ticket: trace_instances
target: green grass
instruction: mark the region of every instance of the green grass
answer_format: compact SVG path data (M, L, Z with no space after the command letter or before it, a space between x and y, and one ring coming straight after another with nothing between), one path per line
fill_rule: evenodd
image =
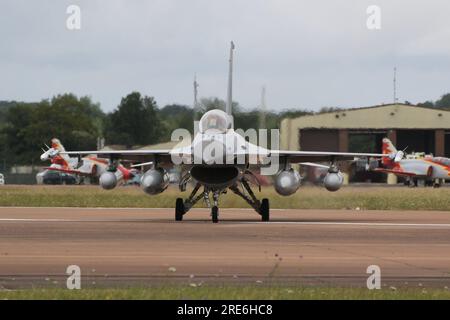
M319 187L302 187L295 195L288 197L279 196L271 187L263 188L261 193L255 192L259 198L266 197L270 199L272 208L326 209L336 209L387 210L437 210L450 211L450 188L442 188L438 189L426 188L386 187L365 187L347 186L336 192L329 192ZM188 192L181 193L173 186L160 195L154 196L145 195L139 187L119 187L110 191L106 191L97 186L0 186L0 206L26 206L37 207L41 206L72 207L149 207L173 208L176 197L188 197ZM220 206L224 208L249 207L244 201L229 191L226 195L220 197ZM203 206L202 200L198 206Z
M450 299L450 291L442 289L393 289L370 290L363 288L323 288L283 287L266 287L250 286L246 287L234 286L204 286L200 287L180 286L170 287L137 288L117 289L84 289L78 290L56 289L28 289L12 291L0 291L0 299L42 299L46 300L55 299L102 299L153 299L168 300L191 299L219 300L224 299L238 300L253 299L266 299L273 300L284 299L307 300L328 299L335 300L340 299L344 300L385 299L393 300L406 299Z

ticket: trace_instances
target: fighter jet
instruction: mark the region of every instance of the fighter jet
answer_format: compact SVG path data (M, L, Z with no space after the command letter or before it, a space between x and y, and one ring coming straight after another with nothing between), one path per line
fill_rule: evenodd
M409 186L414 187L412 186L431 184L435 187L439 187L444 180L450 180L450 158L440 157L426 156L422 158L412 159L404 158L404 151L398 151L396 148L388 138L383 138L382 143L382 153L391 156L382 158L382 167L374 168L373 171L396 174L398 176L406 177L406 181Z
M337 160L352 160L356 157L389 157L384 154L305 151L287 151L269 148L248 141L234 129L232 113L232 82L234 45L231 41L230 53L226 110L215 109L207 112L202 116L197 126L198 130L189 144L165 150L128 150L106 151L61 151L60 155L70 155L81 156L91 154L110 159L110 168L100 176L100 185L105 186L115 185L117 181L117 164L120 159L139 162L136 166L150 166L141 179L141 187L146 194L155 195L163 192L170 185L167 169L176 165L181 166L183 174L179 184L180 192L186 191L186 185L190 180L195 184L187 199L177 198L175 205L175 221L182 221L184 215L202 198L210 209L212 222L217 223L219 214L219 196L229 191L235 193L246 201L260 216L262 221L269 221L269 202L268 198L258 199L252 189L252 185L259 185L253 171L274 175L274 186L277 193L284 196L292 195L300 188L302 178L292 164L326 167L328 171L323 182L325 188L330 191L337 191L343 185L343 177L337 165ZM314 162L325 162L330 165L319 164ZM171 136L176 136L180 133L175 133ZM276 145L276 140L271 146Z

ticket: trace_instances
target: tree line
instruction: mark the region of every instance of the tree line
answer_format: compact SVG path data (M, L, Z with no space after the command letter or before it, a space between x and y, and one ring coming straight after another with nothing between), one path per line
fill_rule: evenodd
M224 108L226 102L217 98L205 98L201 99L195 111L190 105L172 104L160 108L153 97L142 95L138 92L132 92L121 99L120 103L112 112L106 113L88 96L78 97L73 94L61 94L49 99L34 103L29 103L10 101L0 101L0 162L0 168L14 164L39 164L39 156L42 152L41 148L54 137L59 137L67 150L96 150L98 137L104 137L107 145L119 145L126 148L142 146L169 141L172 131L178 128L184 128L193 133L193 119L199 119L204 112L216 108ZM240 107L238 103L234 103L234 110L235 126L242 129L255 128L261 115L258 109L247 111ZM267 128L277 128L280 120L286 112L277 113L270 111L265 113ZM305 110L291 110L288 115L295 116L312 113Z
M142 95L138 92L132 92L122 98L118 106L111 112L105 114L98 103L94 103L90 97L86 96L78 97L73 94L61 94L49 99L34 103L29 103L10 101L0 101L0 154L1 168L15 164L38 164L42 146L54 137L60 138L67 150L96 150L98 137L104 137L107 145L119 145L126 148L142 146L169 141L172 131L178 128L184 128L193 133L193 120L198 120L204 112L216 108L225 109L225 102L218 98L202 98L195 109L187 105L171 104L160 108L153 97ZM281 119L288 117L296 117L315 113L306 109L293 109L277 112L270 110L263 112L258 108L249 110L240 106L237 102L233 102L233 112L235 127L246 130L251 128L258 129L262 127L268 129L279 128ZM437 108L450 109L450 94L446 94L436 101L427 101L418 105ZM336 111L340 109L332 107L324 107L318 113Z

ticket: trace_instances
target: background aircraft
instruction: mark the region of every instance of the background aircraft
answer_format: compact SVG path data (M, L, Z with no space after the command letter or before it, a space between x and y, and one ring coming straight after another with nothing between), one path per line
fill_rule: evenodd
M218 109L207 111L199 121L198 132L188 146L164 150L129 150L107 151L57 151L62 156L74 155L79 156L93 154L110 159L110 167L101 174L100 183L105 189L109 189L117 185L118 160L140 161L136 166L152 165L150 169L141 177L141 187L146 193L153 195L161 193L168 187L169 181L167 169L176 165L181 165L183 174L179 185L180 191L185 191L188 181L193 180L195 186L187 199L177 198L175 206L175 219L180 222L184 216L199 200L203 199L211 211L212 222L218 222L218 210L219 196L230 190L244 199L261 217L262 221L269 221L269 202L267 198L260 200L255 196L250 184L259 184L252 171L259 171L272 165L279 164L274 177L274 188L280 195L287 196L295 193L301 185L301 178L299 172L293 168L291 164L326 167L328 172L324 179L324 186L328 191L337 191L343 185L343 177L338 168L337 160L351 160L355 157L388 157L382 154L270 150L251 143L234 131L233 119L231 111L232 101L232 80L234 43L231 43L229 65L228 88L226 112ZM331 165L327 166L313 162L327 162ZM210 197L212 193L212 202Z
M398 151L388 138L383 138L382 149L383 154L391 155L391 156L382 158L382 163L383 167L372 169L375 171L388 173L392 173L398 176L406 177L407 181L410 186L416 186L419 184L423 184L432 183L434 187L439 187L443 181L450 179L450 158L428 156L418 159L413 159L403 158L403 151ZM394 159L392 155L397 155L401 158Z
M51 147L42 154L40 158L43 161L51 160L51 166L44 168L45 170L56 171L81 176L79 177L99 178L101 179L102 174L106 172L110 169L114 169L115 180L115 184L108 183L110 180L100 183L104 189L111 189L123 181L126 181L133 178L138 171L135 169L128 169L119 163L118 162L114 168L111 168L109 159L98 158L90 155L79 159L78 157L71 157L64 153L65 149L58 138L53 138L51 142Z

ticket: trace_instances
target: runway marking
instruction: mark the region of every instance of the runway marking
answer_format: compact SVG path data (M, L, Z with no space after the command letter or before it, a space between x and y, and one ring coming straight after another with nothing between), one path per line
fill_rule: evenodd
M222 220L219 224L244 224L252 225L250 224L272 225L276 224L287 225L302 225L347 226L364 226L371 227L369 226L386 227L413 227L436 228L450 228L450 224L418 223L397 223L363 222L316 222L312 221L308 222L302 221L274 221L270 222L250 221L242 221ZM0 218L0 222L172 222L171 220L147 219L69 219L47 218L42 219L34 218ZM210 220L186 220L185 223L204 223ZM183 223L177 223L177 225L182 225Z
M240 222L246 224L287 224L310 225L333 225L356 226L383 226L406 227L437 227L450 228L450 224L437 224L429 223L431 224L413 223L394 223L360 222L311 222L293 221L289 221L283 222L285 221L262 222L253 222Z
M172 208L157 208L153 207L149 208L135 207L41 207L13 206L0 206L0 210L3 209L55 209L88 210L159 210L174 209ZM198 209L208 209L206 208L195 208Z
M148 208L136 207L38 207L16 206L0 206L0 210L3 209L64 209L87 210L144 210L174 210L174 207L152 207ZM220 208L220 210L231 211L229 210L248 211L254 211L254 208ZM271 211L286 211L291 209L276 208L272 208ZM209 213L210 209L208 208L195 208L195 210L208 211ZM310 210L308 209L299 209L302 210Z
M86 221L92 221L90 220L80 220L60 219L39 219L19 218L0 218L0 222L74 222L81 221L79 222Z

